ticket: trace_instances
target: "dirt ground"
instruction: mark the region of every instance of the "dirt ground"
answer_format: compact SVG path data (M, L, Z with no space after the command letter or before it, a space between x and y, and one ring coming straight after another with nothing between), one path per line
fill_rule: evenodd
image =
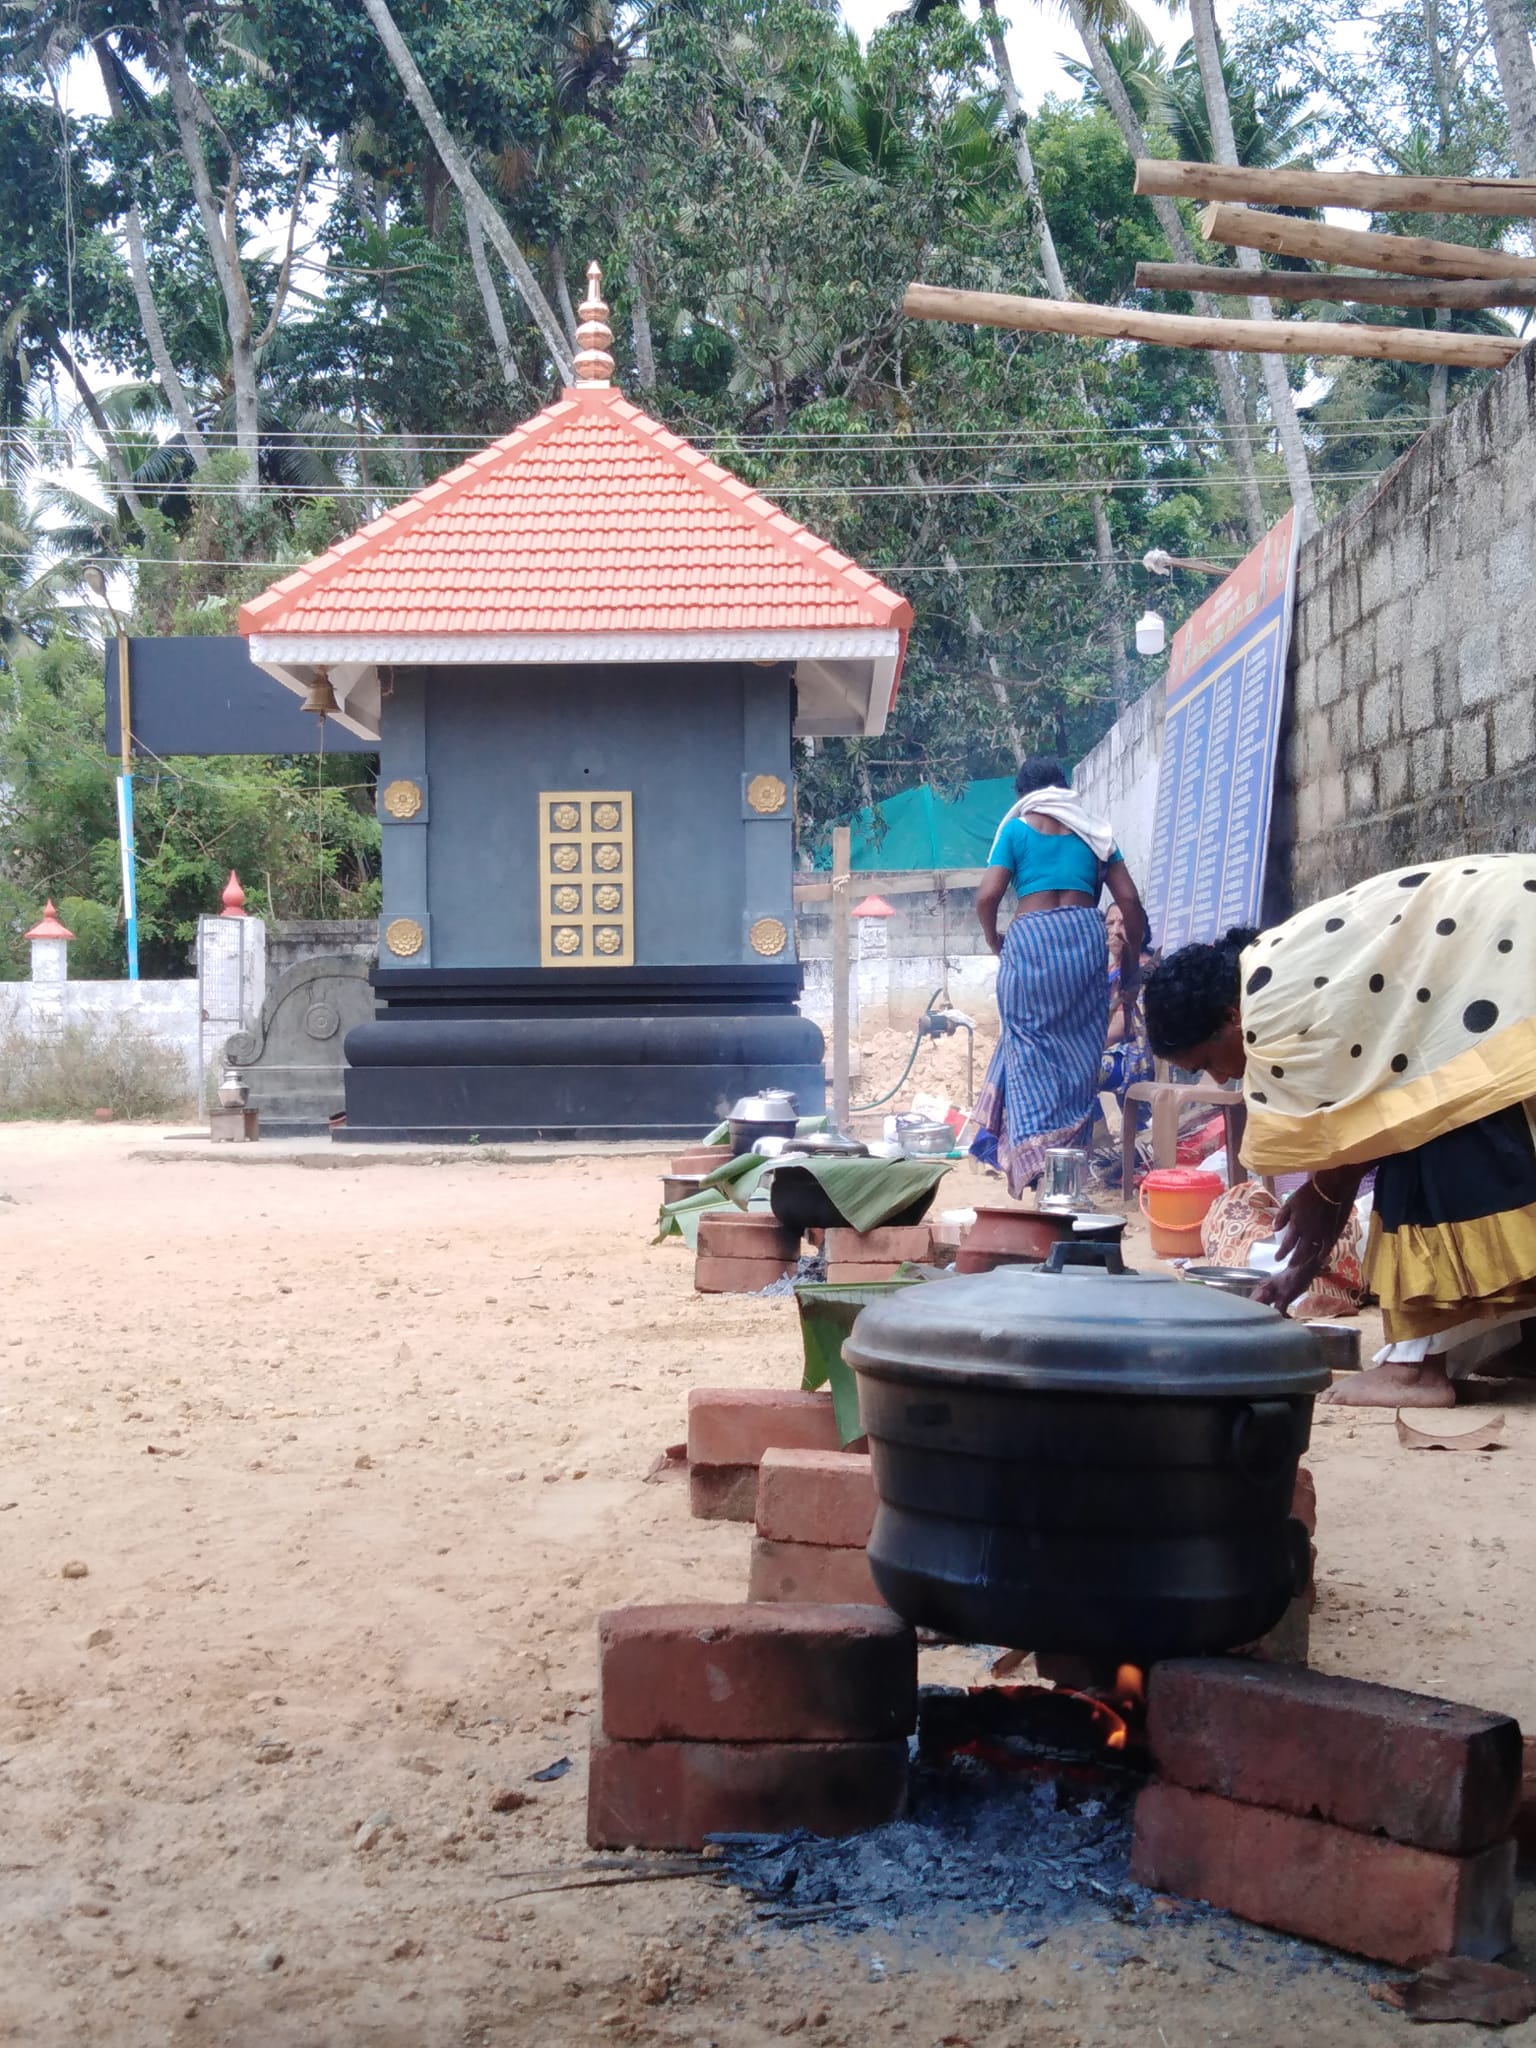
M658 1161L629 1156L546 1163L375 1164L345 1151L311 1171L264 1151L222 1156L142 1130L11 1127L0 1132L0 1446L0 2039L47 2048L445 2048L618 2042L747 2048L798 2036L820 2048L1074 2048L1470 2041L1471 2028L1414 2028L1369 2001L1370 1971L1219 1923L1137 1928L1119 1968L1102 1962L1103 1927L1068 1927L1031 1950L982 1926L960 1942L766 1934L737 1896L700 1880L518 1896L580 1866L597 1611L613 1603L742 1593L749 1531L690 1521L683 1487L643 1482L657 1451L680 1438L690 1385L795 1383L800 1355L792 1301L696 1298L681 1248L650 1245ZM1536 1541L1529 1512L1536 1404L1501 1391L1506 1447L1484 1457L1405 1451L1387 1418L1321 1410L1314 1437L1322 1587L1314 1638L1321 1667L1437 1690L1536 1721ZM940 1199L950 1207L982 1191L968 1167ZM528 1794L520 1811L495 1811L502 1789ZM567 1776L531 1781L564 1756Z

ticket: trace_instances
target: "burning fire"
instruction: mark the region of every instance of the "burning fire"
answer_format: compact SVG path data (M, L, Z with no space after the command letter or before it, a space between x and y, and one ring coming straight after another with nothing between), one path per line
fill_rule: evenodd
M1113 1690L1109 1698L1094 1698L1096 1717L1106 1729L1105 1742L1108 1749L1120 1752L1127 1747L1131 1718L1140 1716L1145 1706L1145 1675L1140 1668L1130 1664L1121 1664L1117 1670Z

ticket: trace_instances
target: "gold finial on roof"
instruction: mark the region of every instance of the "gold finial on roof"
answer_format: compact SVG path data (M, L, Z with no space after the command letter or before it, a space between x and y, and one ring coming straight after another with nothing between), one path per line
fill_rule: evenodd
M574 377L578 385L603 386L610 384L615 366L610 350L613 334L608 322L609 309L601 295L602 272L595 260L587 266L588 291L578 310L581 317L576 331L577 351L573 363Z

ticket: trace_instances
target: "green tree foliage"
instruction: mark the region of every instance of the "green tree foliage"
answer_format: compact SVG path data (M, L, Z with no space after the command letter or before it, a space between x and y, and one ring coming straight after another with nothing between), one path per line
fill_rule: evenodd
M1228 437L1207 357L905 323L898 308L908 280L1040 293L1039 220L1021 188L981 29L947 4L896 15L861 48L827 0L401 0L393 12L439 112L563 320L591 256L604 263L623 383L641 402L911 598L917 614L901 696L885 736L821 746L798 763L804 829L926 777L947 788L1043 745L1080 753L1110 720L1147 548L1233 559L1247 544ZM80 604L82 566L105 564L136 632L230 632L239 602L553 397L549 351L495 257L478 277L460 197L355 0L12 0L0 21L0 467L0 947L9 973L44 894L70 905L84 960L121 955L112 767L103 756L98 607ZM1356 0L1254 0L1228 51L1228 92L1246 161L1334 155L1403 168L1500 169L1508 147L1477 0L1390 0L1379 44L1348 57ZM364 911L378 888L366 761L175 761L138 776L140 930L147 969L180 971L193 925L235 865L257 906L281 915ZM1042 201L1071 290L1131 303L1136 260L1170 255L1090 73L1078 100L1048 103L1028 125ZM1401 366L1357 365L1338 379L1310 429L1319 474L1338 502L1455 389ZM1194 65L1161 50L1123 9L1104 22L1114 61L1159 148L1209 152ZM57 87L66 63L100 79L108 112L71 115ZM1284 509L1284 473L1257 412L1252 423L1267 508ZM1099 573L1093 496L1106 500L1119 594ZM1174 584L1154 597L1174 624L1205 588ZM221 243L198 187L203 177L236 231Z

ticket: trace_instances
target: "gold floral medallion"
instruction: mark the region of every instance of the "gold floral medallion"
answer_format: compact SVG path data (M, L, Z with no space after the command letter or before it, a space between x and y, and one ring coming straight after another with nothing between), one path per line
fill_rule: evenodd
M749 942L753 950L760 955L770 957L780 954L786 947L788 940L788 931L783 921L774 917L763 917L756 920L749 929Z
M569 873L578 870L580 863L580 848L573 844L557 844L551 851L551 865L560 872Z
M577 953L581 946L581 934L578 928L571 926L561 926L556 929L553 935L553 946L556 951L567 956Z
M423 806L423 794L418 784L408 779L395 779L388 784L382 793L382 806L389 816L398 821L408 821L419 814Z
M389 951L398 957L408 958L418 953L424 945L425 937L422 925L412 918L402 917L391 921L385 931L385 944Z
M599 802L592 807L592 823L595 830L610 832L618 830L621 820L621 812L616 804L609 802Z
M750 780L747 787L746 798L749 808L758 814L766 816L776 814L784 808L788 794L787 786L781 778L771 774L759 774Z

